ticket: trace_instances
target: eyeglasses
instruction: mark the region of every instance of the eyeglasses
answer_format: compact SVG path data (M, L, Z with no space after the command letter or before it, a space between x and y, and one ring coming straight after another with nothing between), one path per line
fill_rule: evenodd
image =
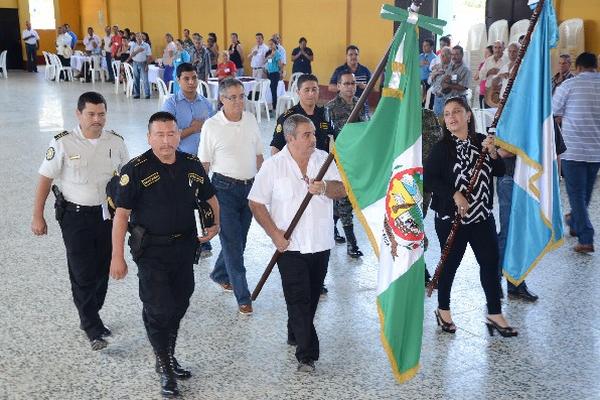
M351 81L353 82L343 82L342 85L347 86L353 86L357 84L357 82L355 81Z
M234 102L238 101L242 101L245 99L244 95L238 96L236 95L232 96L228 96L222 95L220 96L230 101Z

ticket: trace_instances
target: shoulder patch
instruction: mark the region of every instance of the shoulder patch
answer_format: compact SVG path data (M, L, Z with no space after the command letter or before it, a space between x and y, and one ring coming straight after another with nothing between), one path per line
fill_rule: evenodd
M108 132L122 139L123 141L124 139L124 137L118 134L112 130L109 130Z
M65 131L62 132L54 136L54 139L57 140L70 134L70 132L65 130Z
M283 130L282 125L281 123L278 123L276 127L276 133L282 133Z
M121 176L119 182L120 186L126 186L129 182L130 180L128 175L126 174L125 174Z
M53 159L56 153L54 147L49 147L46 153L45 158L49 161Z

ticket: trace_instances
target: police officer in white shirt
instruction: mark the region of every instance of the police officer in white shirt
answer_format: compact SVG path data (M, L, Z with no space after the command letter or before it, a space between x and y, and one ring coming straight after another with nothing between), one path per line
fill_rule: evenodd
M322 181L313 181L328 155L325 151L316 149L315 126L309 118L298 114L288 117L283 124L283 131L287 144L282 150L265 161L256 177L248 198L250 208L255 218L270 237L278 251L282 253L277 263L280 272L288 313L288 343L296 346L296 357L298 361L298 371L310 372L315 369L314 363L319 357L319 343L313 322L327 268L330 251L335 245L333 233L333 199L339 199L347 195L335 163L331 164ZM308 190L313 196L289 240L284 239L284 234Z
M226 78L219 84L219 94L223 107L217 114L205 121L202 127L201 138L198 155L206 171L213 170L212 181L220 207L221 230L219 235L222 248L210 277L226 291L233 291L237 301L240 314L249 316L253 311L246 276L246 270L243 257L248 233L252 218L247 199L255 176L263 161L263 145L258 124L253 114L244 111L244 86L238 79Z
M99 350L108 346L105 337L112 335L99 316L106 295L111 257L111 236L112 224L107 206L106 186L109 181L130 158L122 137L111 131L103 130L106 120L106 101L100 93L86 92L79 97L76 114L79 121L78 127L71 131L65 131L55 136L51 141L44 160L39 170L40 177L35 196L31 229L35 235L47 235L47 226L44 216L45 203L51 189L57 197L55 208L66 249L69 274L74 302L79 314L81 329L85 331L93 350ZM53 180L58 180L58 186L53 186Z
M37 50L39 47L39 36L37 32L33 30L29 21L26 21L26 29L22 33L22 38L26 45L27 61L27 68L28 72L37 72Z
M264 38L263 34L259 32L255 35L256 39L256 46L253 47L251 52L248 54L248 58L251 60L252 76L256 78L263 79L267 77L264 72L265 58L266 53L269 49L264 43Z

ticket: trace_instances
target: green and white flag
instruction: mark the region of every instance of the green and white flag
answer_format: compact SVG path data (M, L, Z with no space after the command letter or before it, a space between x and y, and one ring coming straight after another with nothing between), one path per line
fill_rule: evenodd
M421 86L420 82L418 26L440 33L444 22L384 4L381 14L383 18L401 21L390 50L385 72L385 80L381 99L371 120L367 122L346 124L335 142L335 156L354 210L364 227L380 263L377 290L377 303L381 326L381 338L396 377L401 383L411 378L418 372L423 326L424 292L424 231L422 206L423 194Z

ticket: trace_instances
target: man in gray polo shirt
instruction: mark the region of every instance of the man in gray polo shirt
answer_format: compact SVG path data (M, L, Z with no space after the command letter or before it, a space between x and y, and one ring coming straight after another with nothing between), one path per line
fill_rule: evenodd
M565 215L566 222L569 226L571 234L578 237L578 243L572 250L581 253L589 253L594 252L593 240L594 230L589 215L588 210L594 185L600 166L600 103L597 96L600 91L600 75L597 71L598 61L595 54L589 53L581 53L576 60L577 76L564 82L557 88L553 98L553 113L562 125L562 132L567 149L561 156L561 165L572 213Z
M457 45L452 48L451 53L451 62L446 69L445 74L442 80L441 84L444 101L450 98L459 97L466 97L467 92L470 82L471 74L469 69L463 62L463 57L464 53L462 47Z

